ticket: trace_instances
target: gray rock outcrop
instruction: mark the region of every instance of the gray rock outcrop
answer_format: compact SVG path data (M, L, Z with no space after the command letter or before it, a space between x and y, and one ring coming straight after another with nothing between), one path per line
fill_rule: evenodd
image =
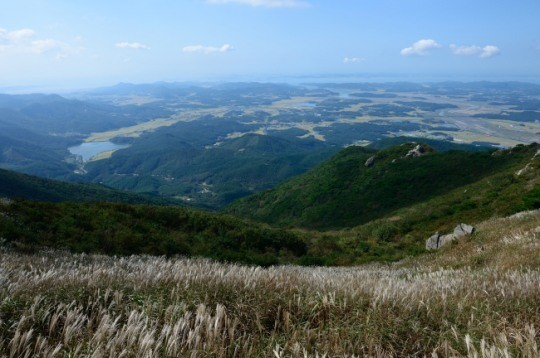
M373 157L368 158L365 163L364 165L369 168L370 167L374 165L375 161L375 156L371 156Z
M471 235L475 230L475 228L473 226L461 223L462 224L457 225L454 230L453 235L457 237L463 237L461 236Z
M435 234L428 238L426 242L426 249L429 250L434 250L439 248L439 240L440 236L439 233L435 233Z
M417 157L421 156L425 154L425 149L419 144L417 145L407 153L405 157Z
M455 227L452 234L442 235L436 233L426 240L426 250L435 250L458 238L473 234L475 230L473 226L462 223Z
M536 157L540 156L540 150L537 150L537 151L529 163L527 163L525 167L519 170L515 173L517 176L521 176L525 174L533 174L534 176L534 162ZM536 165L538 164L537 162Z

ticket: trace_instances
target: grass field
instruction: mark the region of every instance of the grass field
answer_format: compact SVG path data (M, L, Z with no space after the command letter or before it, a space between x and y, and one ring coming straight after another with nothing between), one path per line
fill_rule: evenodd
M0 355L14 357L32 356L51 357L152 357L156 356L245 357L249 356L280 357L410 356L537 357L540 331L540 211L519 213L510 218L490 220L479 225L477 233L438 252L388 265L376 264L347 268L279 266L266 269L213 262L208 260L142 256L112 257L93 255L74 255L63 252L43 252L31 255L4 250L0 252Z

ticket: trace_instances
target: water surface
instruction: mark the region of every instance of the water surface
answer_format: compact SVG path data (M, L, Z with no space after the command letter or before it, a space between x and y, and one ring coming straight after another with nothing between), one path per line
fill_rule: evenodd
M93 157L101 153L113 150L116 150L128 147L128 145L122 145L113 143L109 141L103 142L88 142L82 143L77 146L69 147L68 149L70 153L76 155L80 155L84 161L88 161Z

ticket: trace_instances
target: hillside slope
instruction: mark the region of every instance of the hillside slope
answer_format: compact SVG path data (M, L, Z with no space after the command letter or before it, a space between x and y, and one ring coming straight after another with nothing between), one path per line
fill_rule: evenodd
M7 244L24 252L33 252L43 248L64 249L72 252L97 253L112 255L131 255L135 254L201 256L227 261L263 265L294 262L296 258L305 254L307 247L302 237L295 233L232 217L198 210L167 206L138 205L115 203L55 203L0 200L0 245Z
M90 162L85 167L88 172L86 179L96 182L102 182L111 187L142 193L156 194L168 197L178 197L189 203L215 209L220 208L241 197L273 187L293 176L304 172L335 153L337 149L315 140L293 138L283 138L267 135L247 134L240 137L224 140L228 132L236 131L247 126L231 121L208 119L207 128L201 129L199 122L181 123L142 137L135 141L131 147L115 152L110 159Z
M540 211L532 211L507 218L492 220L479 224L477 234L434 253L388 265L377 264L340 268L281 266L264 269L197 259L153 257L141 255L120 258L101 255L84 255L47 251L29 255L0 249L1 306L0 356L78 355L117 356L124 352L132 356L147 356L338 357L422 357L426 356L463 357L538 357L540 317Z
M413 142L422 143L428 145L437 151L442 152L453 150L472 152L477 152L488 151L494 147L490 146L487 146L479 144L475 145L471 144L456 143L451 141L417 137L399 136L397 137L388 137L382 138L367 145L367 148L370 148L380 150L395 146Z
M0 197L15 198L22 198L36 201L59 202L65 201L78 202L96 202L100 201L129 203L138 204L148 203L159 204L177 204L177 202L161 198L144 195L139 195L110 188L102 185L96 184L70 183L42 178L30 175L23 174L8 170L0 169Z
M463 200L478 193L489 196L488 204L496 202L497 194L511 188L502 205L510 213L520 209L523 197L538 184L538 172L540 156L535 156L539 147L536 143L526 146L521 145L509 150L491 153L485 152L476 153L456 151L428 153L432 151L426 145L426 154L418 157L406 156L417 144L409 143L378 151L360 147L349 147L313 169L273 189L239 200L228 208L226 212L274 224L322 229L352 227L385 217L400 209L431 200L456 190L445 202L438 202L445 210L459 210L451 207L458 205L453 199L459 191L468 193ZM492 181L487 181L490 191L486 192L484 186L472 187L467 186L491 177ZM516 176L515 172L525 167L532 161L526 175ZM365 161L374 156L374 165L367 167ZM467 201L462 201L461 205L468 206Z

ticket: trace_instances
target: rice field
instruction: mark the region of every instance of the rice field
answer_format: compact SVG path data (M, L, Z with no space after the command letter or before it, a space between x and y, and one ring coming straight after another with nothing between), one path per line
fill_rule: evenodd
M495 219L478 226L478 236L451 245L443 251L389 265L373 264L364 266L335 268L283 266L263 268L213 262L205 259L171 258L144 256L119 257L79 254L57 251L23 254L4 249L0 251L0 356L17 357L317 357L405 356L537 357L540 335L540 211L534 211L503 219Z

